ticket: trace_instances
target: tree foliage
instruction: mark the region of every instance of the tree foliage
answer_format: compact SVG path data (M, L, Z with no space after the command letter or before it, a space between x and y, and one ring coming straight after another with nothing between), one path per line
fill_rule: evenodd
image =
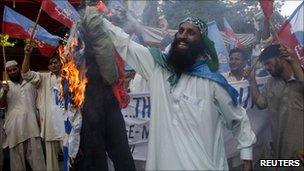
M253 26L254 19L263 21L263 14L259 4L259 0L165 0L161 1L153 0L147 0L146 6L144 11L142 15L142 20L143 24L148 25L154 27L158 27L158 16L165 15L171 29L177 29L180 22L187 17L191 16L200 18L208 22L215 20L220 30L223 30L223 18L225 17L233 29L237 33L251 33L255 32L254 25ZM274 25L278 27L282 23L284 19L282 15L280 15L280 10L285 0L274 1L274 9L275 11L273 17ZM100 0L86 0L88 5L92 5L96 4ZM106 3L112 0L105 0ZM128 0L122 0L123 3Z
M215 1L197 0L174 1L165 1L160 4L160 13L164 14L168 20L169 24L172 29L176 29L181 21L187 17L191 16L200 18L208 22L214 20L216 21L219 28L221 31L223 28L223 18L225 17L229 23L236 33L251 33L255 31L253 24L253 18L259 19L263 15L259 5L259 1L252 1L238 0L240 1L222 0ZM284 1L276 1L274 4L275 14L273 18L276 24L277 25L282 22L283 18L279 13L279 11Z

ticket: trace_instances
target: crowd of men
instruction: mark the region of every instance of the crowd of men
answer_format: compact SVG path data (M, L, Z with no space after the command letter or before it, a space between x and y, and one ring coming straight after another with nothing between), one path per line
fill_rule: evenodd
M95 38L90 39L92 43L97 40L104 45L103 49L115 49L119 56L145 80L151 97L151 116L147 160L145 164L145 169L150 170L225 170L229 169L223 141L223 126L232 131L233 135L237 139L244 170L252 170L253 148L256 138L245 110L237 101L238 93L228 82L234 82L247 79L250 85L252 99L259 109L269 109L272 140L273 159L292 159L302 161L302 166L284 168L284 170L303 170L304 144L304 106L304 73L296 57L285 46L278 44L271 44L263 50L259 58L271 76L261 92L257 87L255 70L253 66L248 66L248 57L242 49L232 49L229 54L229 60L230 72L222 75L216 72L218 68L218 60L213 43L207 36L208 32L206 23L197 18L187 18L180 23L178 31L175 35L169 51L165 53L157 48L148 48L135 42L119 27L114 25L105 18L102 13L93 8L88 7L85 12L86 24L97 22L95 26L99 31ZM3 83L0 104L0 108L6 108L4 123L5 140L2 147L9 148L11 170L26 170L28 166L33 170L61 170L58 158L59 154L62 149L62 141L65 134L64 129L64 121L67 116L63 116L60 107L56 102L54 95L59 95L61 81L60 74L62 64L57 56L50 57L48 66L49 72L45 73L30 71L30 55L32 50L31 46L26 45L22 67L15 61L8 61L5 65L9 78L8 83ZM89 118L89 114L95 112L99 106L91 106L87 103L100 99L94 93L92 86L98 86L98 80L94 81L98 71L92 75L93 82L89 80L87 97L88 101L84 107L83 133L79 153L76 159L72 159L71 165L74 169L107 170L107 154L113 161L116 170L135 170L134 162L128 148L124 125L119 106L113 97L113 93L107 94L102 106L106 114L101 114L100 119ZM95 129L101 124L96 121L106 124L101 130ZM104 85L101 89L109 90L108 86ZM94 62L88 62L90 66L95 66ZM85 27L86 31L95 31ZM86 136L93 139L85 140ZM95 139L91 136L100 136Z

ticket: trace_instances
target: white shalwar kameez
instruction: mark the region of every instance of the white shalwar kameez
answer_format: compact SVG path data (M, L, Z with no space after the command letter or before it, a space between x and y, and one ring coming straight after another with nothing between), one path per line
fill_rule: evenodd
M154 62L154 60L148 48L131 41L128 35L105 19L103 19L104 23L103 29L108 33L115 46L117 51L126 62L138 73L145 79L148 80L151 96L151 115L148 150L146 170L228 170L228 166L226 158L222 133L222 127L225 126L231 130L239 143L238 147L241 151L241 159L252 160L252 145L255 141L255 136L252 130L245 110L239 106L235 107L230 96L224 88L214 81L184 74L182 74L176 86L172 88L167 80L171 73Z

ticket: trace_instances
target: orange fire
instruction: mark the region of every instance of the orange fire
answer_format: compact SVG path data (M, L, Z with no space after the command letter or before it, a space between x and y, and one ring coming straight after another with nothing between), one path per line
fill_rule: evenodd
M61 90L61 97L63 97L63 83L66 79L68 82L69 88L69 93L71 97L71 102L74 108L80 108L82 105L84 101L85 97L85 91L86 85L88 82L88 80L86 76L86 72L87 70L84 63L79 69L78 69L76 65L76 62L74 58L74 52L75 48L78 44L77 39L73 39L70 43L65 46L66 47L60 46L58 49L61 60L62 66L61 75L62 79Z

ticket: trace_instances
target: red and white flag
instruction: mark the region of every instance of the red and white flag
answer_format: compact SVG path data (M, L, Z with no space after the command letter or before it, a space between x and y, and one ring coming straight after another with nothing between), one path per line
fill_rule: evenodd
M233 30L226 19L224 17L224 33L228 38L229 39L228 42L227 49L230 50L237 47L237 48L241 48L244 47L240 42Z
M286 46L294 51L300 61L302 67L304 67L304 50L303 46L304 36L304 16L303 18L304 10L304 2L302 2L296 9L293 13L288 20L285 21L278 31L278 36L279 40L278 43L280 43Z

